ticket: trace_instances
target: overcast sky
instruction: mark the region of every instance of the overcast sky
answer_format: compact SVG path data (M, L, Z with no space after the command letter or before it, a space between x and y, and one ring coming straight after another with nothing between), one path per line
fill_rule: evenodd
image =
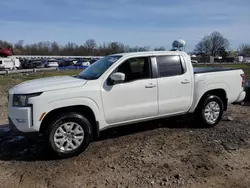
M0 0L0 22L1 26L0 33L2 40L7 40L11 42L16 42L20 39L24 40L26 44L41 41L56 41L61 44L65 44L69 41L79 44L83 44L87 39L91 38L95 39L98 44L105 42L117 41L126 44L134 46L150 46L152 47L163 46L169 49L174 39L183 38L187 43L187 51L193 50L195 44L205 35L207 35L214 31L218 31L228 38L231 44L230 48L234 49L238 47L240 43L250 43L250 0L165 0Z

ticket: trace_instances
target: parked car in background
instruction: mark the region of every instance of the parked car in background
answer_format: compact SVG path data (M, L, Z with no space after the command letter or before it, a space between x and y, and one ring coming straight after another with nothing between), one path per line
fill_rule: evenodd
M194 64L198 64L198 61L196 60L192 60L190 61Z
M12 56L12 50L9 46L9 48L0 48L0 57L5 57Z
M74 66L74 62L70 59L61 59L60 61L59 59L58 65L59 63L59 67L73 66Z
M250 63L250 57L244 57L243 61L246 63Z
M98 60L100 60L98 58L94 58L89 61L90 63L91 64L92 64Z
M86 59L79 59L75 64L75 66L89 66L90 64L90 60Z
M58 62L54 59L47 59L49 60L45 60L44 63L44 64L46 68L55 67L59 67L59 66Z
M37 60L28 60L26 61L22 64L22 66L23 68L28 69L32 69L37 67L37 63L38 64L41 62Z
M39 60L37 61L33 61L32 64L34 64L34 68L45 68L45 65L43 61Z
M79 59L67 59L73 62L75 64L78 60Z

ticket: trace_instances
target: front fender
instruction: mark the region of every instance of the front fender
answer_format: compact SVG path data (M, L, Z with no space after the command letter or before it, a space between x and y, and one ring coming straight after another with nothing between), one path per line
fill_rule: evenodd
M40 126L43 120L51 111L65 107L76 106L77 106L81 105L89 107L93 112L97 121L102 122L101 117L100 119L101 115L100 109L99 107L95 101L89 98L76 97L74 98L66 98L54 100L46 103L46 105L44 105L44 103L41 98L41 100L36 100L36 102L33 109L33 128L37 130L38 131L40 130ZM40 120L41 116L45 113L45 116L41 119Z
M99 107L95 101L89 98L66 98L58 100L57 100L49 102L48 104L47 113L51 112L53 110L65 107L67 107L81 105L89 107L93 112L97 121L99 121L100 117L100 111Z

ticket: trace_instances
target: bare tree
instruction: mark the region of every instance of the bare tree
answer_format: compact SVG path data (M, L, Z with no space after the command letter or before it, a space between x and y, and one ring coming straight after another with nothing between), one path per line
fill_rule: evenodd
M165 47L158 47L160 48L155 48L154 51L165 51Z
M203 41L201 41L197 44L196 45L194 51L194 53L198 55L202 55L206 54L205 47Z
M139 51L149 51L150 49L150 47L148 46L143 46L145 47L141 47L140 46Z
M18 49L23 49L23 47L24 41L22 40L20 40L13 46Z
M50 53L54 55L60 54L60 48L57 42L53 41L55 42L52 42L51 46Z
M250 55L250 44L241 44L239 47L240 54L241 53L245 55Z
M0 48L12 48L12 44L6 41L0 40Z
M108 46L109 50L110 48L110 53L119 53L120 51L120 47L118 43L119 42L111 42Z
M13 54L18 55L22 55L22 54L24 50L23 43L25 42L23 40L19 40L16 44L14 44Z
M220 33L216 31L209 35L204 37L195 47L194 51L198 53L203 53L207 55L215 56L220 54L221 51L225 51L229 46L230 45L228 39L226 38Z
M84 45L88 51L89 54L93 54L94 50L96 47L97 46L95 40L93 39L88 39L85 43Z

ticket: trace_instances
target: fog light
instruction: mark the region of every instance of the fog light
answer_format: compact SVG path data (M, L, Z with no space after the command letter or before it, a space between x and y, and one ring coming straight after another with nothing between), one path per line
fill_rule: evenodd
M17 119L15 120L19 123L25 123L27 122L23 119Z

